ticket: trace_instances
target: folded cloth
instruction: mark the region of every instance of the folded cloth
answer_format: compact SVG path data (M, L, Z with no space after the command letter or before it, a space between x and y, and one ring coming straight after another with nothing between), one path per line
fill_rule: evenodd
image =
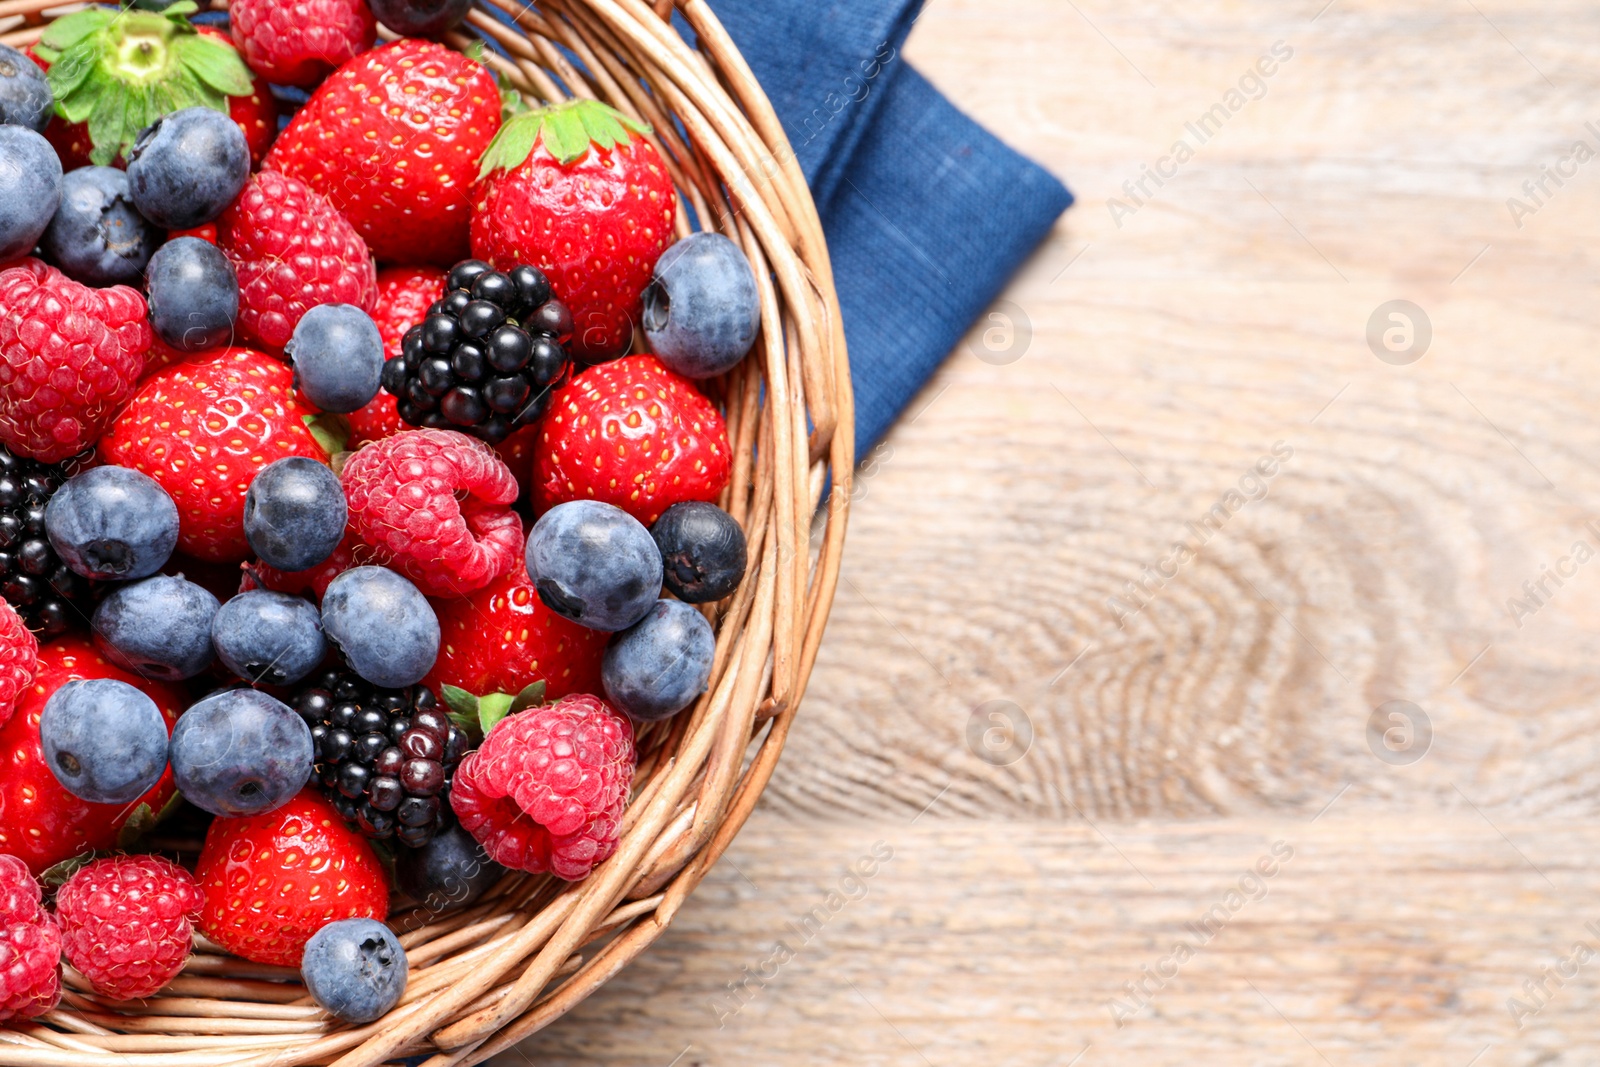
M900 52L920 9L920 0L713 0L712 7L744 55L783 123L820 210L835 272L855 388L857 452L862 454L880 438L1074 199L1059 181L962 114L905 61Z

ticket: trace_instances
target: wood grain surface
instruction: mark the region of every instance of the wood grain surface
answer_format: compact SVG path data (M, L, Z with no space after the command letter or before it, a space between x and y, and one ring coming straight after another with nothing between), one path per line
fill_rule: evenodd
M1209 2L932 0L905 54L964 108L1067 180L1081 200L863 469L835 617L781 767L751 824L660 943L597 995L505 1064L1071 1064L1586 1065L1600 1063L1600 465L1596 249L1600 218L1600 10L1590 3L1495 0ZM1411 301L1411 347L1383 305Z

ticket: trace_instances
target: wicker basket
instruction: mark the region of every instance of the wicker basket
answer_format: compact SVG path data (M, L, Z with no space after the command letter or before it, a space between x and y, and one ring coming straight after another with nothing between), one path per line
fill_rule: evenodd
M426 1055L428 1067L479 1063L556 1020L623 967L657 937L743 825L774 768L817 652L838 575L853 462L852 404L842 327L819 218L781 126L749 69L704 0L679 0L678 8L699 36L696 52L670 27L671 0L543 0L535 10L516 0L479 0L453 47L487 37L513 58L486 49L484 56L532 101L595 96L650 124L686 207L742 245L757 270L764 328L752 356L708 391L725 410L735 464L723 504L747 530L752 565L738 592L711 614L719 637L709 692L691 710L638 732L639 766L618 852L579 884L513 873L470 909L440 914L401 910L390 918L408 951L411 975L403 1001L385 1020L359 1028L338 1023L312 1004L293 970L247 963L201 941L184 975L150 1001L122 1005L98 998L69 966L62 1007L32 1024L0 1030L0 1064L21 1067L293 1067L308 1064L366 1067L405 1056ZM0 19L13 24L0 40L19 48L35 41L57 0L0 0ZM812 521L831 475L830 506ZM514 20L517 30L490 15L490 3Z

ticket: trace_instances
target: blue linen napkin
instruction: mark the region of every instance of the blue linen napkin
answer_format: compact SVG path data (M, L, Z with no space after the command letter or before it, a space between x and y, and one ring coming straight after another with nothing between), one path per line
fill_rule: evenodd
M783 123L818 204L835 271L855 389L857 454L866 454L1073 201L1072 195L1058 180L961 113L903 59L901 52L922 0L713 0L713 8L757 76Z

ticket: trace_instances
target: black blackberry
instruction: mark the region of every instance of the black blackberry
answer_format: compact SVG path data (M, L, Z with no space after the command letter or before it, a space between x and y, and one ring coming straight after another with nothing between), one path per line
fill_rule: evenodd
M335 669L323 674L297 693L294 706L311 727L317 759L315 776L341 816L374 841L394 839L415 848L426 844L451 821L449 782L467 747L467 737L450 719L431 691L421 685L397 691L375 687L349 672Z
M75 623L88 624L96 584L70 570L57 555L46 536L44 520L47 501L75 470L79 457L53 466L17 456L0 446L0 594L42 640L63 634Z
M566 374L571 363L565 347L572 337L573 323L569 310L552 296L549 282L537 268L524 265L503 273L476 259L459 262L448 275L449 292L431 307L427 318L404 335L401 354L385 363L382 380L384 389L396 397L400 419L414 426L462 430L493 444L539 419L548 407L550 395Z

